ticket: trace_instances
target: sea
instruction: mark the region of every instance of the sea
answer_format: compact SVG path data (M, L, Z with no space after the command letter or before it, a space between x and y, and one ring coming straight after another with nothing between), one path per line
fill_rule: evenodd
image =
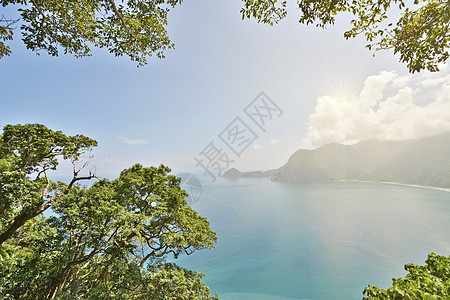
M426 188L381 183L359 182L344 182L293 184L272 181L266 178L252 178L230 179L220 178L217 182L203 184L200 198L191 206L210 221L212 230L217 233L218 241L214 249L200 250L189 256L182 256L175 262L179 265L205 274L203 281L224 300L362 299L364 288L370 284L386 289L392 285L392 278L405 277L404 265L408 263L424 265L428 254L432 252L446 256L450 256L450 192Z

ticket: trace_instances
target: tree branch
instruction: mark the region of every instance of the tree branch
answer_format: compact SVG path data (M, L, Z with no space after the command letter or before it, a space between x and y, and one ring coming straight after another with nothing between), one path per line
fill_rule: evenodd
M133 30L131 30L128 24L124 18L122 14L118 9L116 5L114 0L107 0L111 5L112 8L114 12L121 22L129 34L136 40L137 38Z

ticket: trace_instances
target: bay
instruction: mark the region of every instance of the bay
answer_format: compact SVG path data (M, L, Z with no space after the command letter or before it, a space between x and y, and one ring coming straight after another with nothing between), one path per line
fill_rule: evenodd
M224 300L244 299L277 300L306 299L361 299L363 288L370 284L385 288L390 287L392 278L407 275L402 266L410 262L423 265L428 253L433 252L447 257L450 253L450 192L414 187L379 183L347 182L304 184L289 184L273 182L266 178L254 179L244 178L232 180L222 178L218 182L204 186L202 196L192 207L209 220L212 228L218 235L217 248L199 251L190 256L182 256L177 263L184 267L205 273L204 282Z

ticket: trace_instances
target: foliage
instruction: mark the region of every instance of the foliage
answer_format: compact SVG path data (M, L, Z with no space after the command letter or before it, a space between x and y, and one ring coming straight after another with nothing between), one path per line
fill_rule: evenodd
M370 285L364 289L364 300L385 299L385 300L410 299L449 299L450 295L450 257L441 256L434 253L429 253L425 266L418 266L410 263L405 266L405 270L409 272L404 278L393 279L393 286L385 290L381 289L375 286Z
M74 183L80 178L90 179L94 176L78 177L79 169L74 168L74 176L70 184L49 181L46 170L50 168L56 169L58 161L55 157L71 158L73 162L79 159L82 151L96 145L95 141L80 135L70 137L37 124L6 126L0 140L0 198L3 209L0 213L0 225L3 242L0 246L0 294L6 299L210 299L210 290L201 281L203 274L184 269L174 264L165 262L166 258L176 258L183 253L190 255L197 250L214 246L216 237L209 227L209 222L185 203L187 194L180 186L180 179L170 174L170 170L167 166L145 167L137 164L121 172L119 178L112 180L100 179L88 188ZM52 213L48 218L42 215L43 198L50 198ZM9 235L5 237L15 220L31 215ZM38 178L43 172L46 178Z
M272 1L262 0L245 0L244 8L241 9L242 18L250 18L252 17L258 20L258 23L263 23L271 25L277 23L287 15L286 5L287 7L287 1L282 1L279 7L276 5L278 1L276 0Z
M413 4L403 0L363 0L359 1L333 0L320 1L312 0L296 1L301 12L300 23L311 24L315 23L319 27L325 28L328 24L334 24L336 16L340 13L346 12L353 16L350 29L344 33L344 37L348 38L363 34L368 42L367 47L374 50L391 49L400 55L400 61L407 64L409 70L413 73L425 69L432 71L438 71L438 64L446 61L449 57L450 37L450 2L446 0L415 0ZM268 0L243 0L245 4L241 11L243 18L255 18L260 22L266 23L271 25L279 21L287 15L286 1ZM395 16L400 13L400 17L395 21Z
M0 140L0 170L4 169L0 174L0 245L14 234L25 222L47 210L56 201L71 190L77 181L94 178L95 174L91 173L87 176L79 176L80 169L75 169L81 155L98 145L96 141L82 135L68 136L59 131L53 131L40 124L28 124L26 125L6 125ZM47 171L56 169L58 165L58 159L69 160L74 164L74 172L73 177L69 184L57 183L50 181ZM35 178L31 179L32 174Z
M164 58L164 51L174 47L168 36L166 28L169 9L179 4L183 0L130 0L117 2L113 0L80 0L74 1L52 0L0 0L3 7L15 5L19 7L21 26L23 41L28 49L35 51L44 51L53 56L57 56L62 49L65 54L69 53L79 57L91 55L91 46L105 48L116 56L128 56L140 65L147 64L147 57L154 54L160 58ZM11 54L11 49L4 42L12 39L15 20L2 18L0 22L0 57Z
M14 168L29 175L33 172L41 172L45 169L51 169L55 170L58 163L57 158L60 156L65 159L77 160L81 154L93 147L97 146L97 142L91 139L81 135L69 136L64 135L61 131L53 131L40 124L29 124L25 125L6 125L4 128L3 138L0 150L5 156L13 157L12 162Z
M128 56L139 65L146 65L148 56L155 55L162 59L166 50L174 47L168 36L166 28L170 9L181 3L183 0L129 0L118 2L114 0L78 0L74 1L52 0L0 0L1 5L18 7L19 18L0 17L0 58L12 54L7 42L13 39L13 34L19 20L24 42L27 48L38 53L42 50L55 57L62 51L80 57L91 55L91 47L105 48L116 56ZM411 73L423 70L438 71L438 64L446 61L449 57L450 37L450 2L446 0L416 0L412 3L405 0L363 0L359 1L339 0L298 0L297 4L301 12L299 23L314 24L323 28L334 23L337 15L346 12L353 16L350 29L343 33L346 39L363 34L368 42L367 47L374 50L391 49L400 56L400 61L407 64ZM287 16L287 0L244 0L244 6L241 10L242 18L255 18L260 22L273 25Z

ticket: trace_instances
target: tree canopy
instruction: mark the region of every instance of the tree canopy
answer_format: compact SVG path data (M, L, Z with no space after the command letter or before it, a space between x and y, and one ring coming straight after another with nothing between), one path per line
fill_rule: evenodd
M80 175L86 165L83 161L82 154L97 145L96 141L81 135L68 136L59 131L54 131L38 124L6 125L0 139L0 293L4 299L212 299L208 287L201 282L203 274L181 268L175 264L166 262L167 258L173 260L183 253L189 255L200 249L213 247L216 239L207 219L198 215L186 202L187 193L180 188L180 179L169 174L171 170L163 165L156 167L144 167L138 164L122 171L116 180L99 179L89 187L81 185L77 181L97 177L91 169L85 177ZM50 180L48 170L56 170L60 159L70 160L73 165L73 179L68 183ZM42 215L44 211L51 208L51 214Z
M437 300L449 299L450 295L450 257L441 256L434 253L429 253L425 266L418 266L410 263L405 265L405 269L409 273L403 278L393 279L393 286L385 290L381 289L370 284L364 291L365 296L362 300L385 300L408 299L433 299Z
M311 0L299 0L297 3L301 13L299 23L312 24L324 28L334 23L337 15L341 13L347 13L352 16L351 28L343 34L346 39L363 34L368 43L366 47L376 50L382 50L391 49L400 56L400 61L407 64L409 71L413 73L426 69L433 71L438 71L438 65L448 59L450 44L450 2L446 0L416 0L412 1L398 0L362 0L358 1L338 0L327 0L323 1ZM287 1L267 0L243 0L245 4L241 11L243 18L255 18L260 22L272 25L277 23L287 15Z
M106 0L97 1L88 0L65 1L61 0L0 0L3 7L10 6L18 7L18 15L0 18L0 58L11 53L11 48L7 44L13 37L14 29L20 25L23 41L27 48L38 53L42 51L54 56L61 52L79 57L91 55L91 47L105 48L116 56L128 56L139 65L146 65L148 57L154 55L163 59L165 50L173 48L174 44L170 41L166 28L170 9L180 4L183 0L128 0L124 1ZM439 63L445 62L449 58L450 36L450 2L446 0L416 0L412 1L400 0L362 0L358 1L338 0L298 0L297 5L300 12L299 23L314 24L323 28L334 24L337 14L346 13L352 15L351 26L343 35L348 38L364 35L368 43L367 47L374 50L391 49L400 56L400 61L406 63L410 73L423 70L437 71ZM242 18L255 18L260 22L272 25L277 23L287 15L287 1L269 0L241 0L245 3L241 10Z
M14 28L20 24L23 40L27 48L33 51L44 51L53 56L57 56L60 51L80 57L91 55L91 46L105 48L116 56L128 56L140 65L146 64L148 56L155 55L160 58L164 57L164 51L173 47L166 30L168 12L171 8L182 2L182 0L130 0L126 1L104 0L78 0L74 1L52 0L0 0L3 7L15 5L20 16L4 17L0 19L0 57L11 54L11 49L5 42L13 39Z

